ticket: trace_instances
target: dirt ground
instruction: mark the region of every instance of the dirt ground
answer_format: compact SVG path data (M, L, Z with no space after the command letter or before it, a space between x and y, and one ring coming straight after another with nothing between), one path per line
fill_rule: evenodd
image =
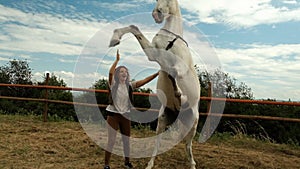
M48 122L44 123L41 119L33 116L16 116L0 115L0 169L63 169L103 169L104 151L92 141L85 133L79 123L73 122ZM203 144L196 142L193 143L193 150L198 169L279 169L300 169L300 148L295 146L274 144L274 143L258 141L248 137L235 137L220 138L216 137ZM188 169L189 167L183 144L179 144L169 151L156 157L154 169ZM111 169L123 169L123 157L112 155ZM133 159L131 160L136 169L142 169L146 167L150 158L143 158L141 159ZM139 131L133 131L133 135L138 135Z

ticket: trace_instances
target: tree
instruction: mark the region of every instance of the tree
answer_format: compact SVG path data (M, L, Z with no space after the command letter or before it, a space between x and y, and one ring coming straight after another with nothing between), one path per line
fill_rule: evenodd
M17 60L13 59L15 60L10 61L4 66L0 68L0 79L3 83L16 84L32 84L32 79L31 81L32 76L31 67L30 69L29 65L26 60ZM9 88L2 92L6 95L18 97L26 97L32 93L32 90L30 89L21 88L17 87L9 87Z
M4 67L0 67L0 83L4 83L8 84L9 82L9 75L4 71ZM0 87L0 95L6 95L8 92L8 87Z
M102 90L107 90L108 88L108 82L107 80L103 78L104 79L100 79L97 81L96 82L93 86L92 88ZM98 105L99 104L107 104L108 102L108 94L106 93L95 93ZM92 93L87 93L85 94L90 96L90 97L94 97L93 95L91 96L91 94Z
M31 77L32 79L31 69L28 64L26 60L15 60L15 59L10 61L5 65L1 67L0 68L0 83L17 84L32 84ZM4 87L2 88L1 89L1 95L17 97L28 97L32 95L35 91L35 90L30 88L28 89L17 87ZM26 103L21 101L12 101L2 100L1 103L0 103L4 110L3 111L12 113L18 113L22 111L21 108L24 109L25 106L26 108Z
M217 131L220 132L228 132L236 134L243 134L252 135L256 138L267 139L281 143L290 143L294 144L299 145L300 140L299 131L299 124L297 123L274 121L244 119L222 118L218 126ZM213 92L213 97L218 97L238 99L248 99L252 100L254 97L250 87L247 86L244 82L238 83L236 79L227 73L225 73L218 69L212 72L202 71L196 66L201 87L201 96L208 96L209 82L212 82ZM292 106L264 105L249 104L245 103L240 103L226 102L223 114L237 114L252 115L275 116L282 117L299 118L299 108ZM200 102L200 112L206 112L206 102ZM205 119L200 118L199 124L202 125ZM277 101L272 99L268 99L268 101Z
M12 84L32 84L31 77L32 79L32 72L30 67L26 60L17 60L13 59L15 60L9 61L7 65L1 68L1 72L3 73L3 72L7 74L8 76L8 82Z
M48 114L51 116L59 117L59 118L71 120L77 120L77 119L73 105L59 104L49 104L48 109ZM62 90L48 90L48 99L51 100L59 100L72 102L73 101L73 97L71 92L70 91ZM49 86L58 86L65 87L68 85L63 81L65 80L61 79L54 74L51 74L48 83ZM43 81L38 83L40 85L45 85L46 83L46 76L44 76L44 80ZM43 107L42 105L44 104L41 104L40 110L36 113L41 113ZM41 96L40 97L44 98L45 93L43 92L41 92Z
M209 96L208 92L211 82L212 90L212 97L228 98L239 99L254 99L253 94L250 87L249 87L243 82L238 84L237 79L231 76L227 73L225 73L219 69L210 72L206 71L201 71L196 65L195 69L196 68L200 82L201 88L201 96ZM250 114L252 111L252 105L248 104L240 103L236 103L226 102L223 113L226 114ZM232 132L233 126L237 125L240 128L240 122L235 119L230 119L222 118L217 129L218 132ZM244 120L242 126L249 126L249 131L258 131L260 126L258 126L250 120ZM200 112L207 112L207 102L200 102ZM200 118L199 125L203 124L206 119ZM213 112L216 113L218 112Z
M4 67L0 67L0 83L9 83L9 74L6 73Z
M199 68L196 65L196 68L200 82L201 88L201 96L206 96L209 94L207 93L209 86L209 82L213 83L212 84L213 90L213 96L218 97L232 98L239 99L253 99L253 94L250 87L248 87L243 81L239 84L237 84L237 80L233 77L232 77L227 73L225 73L219 69L216 69L216 70L212 72L204 71L201 72Z

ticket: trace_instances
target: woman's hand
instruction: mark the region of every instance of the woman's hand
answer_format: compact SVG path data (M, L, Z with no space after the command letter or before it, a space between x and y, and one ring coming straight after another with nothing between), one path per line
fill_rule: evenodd
M111 85L114 73L117 66L118 62L120 59L119 49L118 51L117 49L116 59L110 68L109 73L109 85Z
M120 59L119 49L117 49L116 60L117 61L121 60Z

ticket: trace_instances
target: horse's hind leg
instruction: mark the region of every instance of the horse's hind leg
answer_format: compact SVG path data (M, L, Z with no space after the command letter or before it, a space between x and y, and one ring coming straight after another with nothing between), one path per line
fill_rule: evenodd
M193 119L189 119L192 121L194 120L194 121L193 125L191 129L185 138L186 151L188 158L188 159L190 162L191 169L196 169L196 162L194 160L192 149L192 142L197 130L198 120L199 115L194 113L198 113L198 111L194 110L191 111L195 111L197 112L193 112L193 115L196 115L196 119L194 116Z
M164 109L165 109L163 105L160 110L160 113L158 113L162 116L159 116L156 130L157 137L156 140L156 145L155 145L151 160L149 161L147 166L146 169L152 169L152 168L154 165L155 158L158 152L158 151L160 144L161 137L160 133L161 133L165 130L166 126L166 117L164 113Z
M172 76L174 75L168 75L168 78L171 80L173 88L174 88L175 96L175 97L180 99L182 93L181 92L176 82L175 77Z
M188 159L190 162L191 169L196 169L195 166L196 166L196 162L194 161L192 149L192 144L193 138L195 134L194 134L196 130L194 130L192 129L188 135L189 138L187 138L186 143L186 151L188 158Z
M177 84L176 80L175 79L172 75L168 75L168 78L171 80L173 88L174 88L174 93L175 97L179 100L179 102L181 105L183 109L185 109L189 107L189 105L187 101L187 96L183 95L182 96L182 92L181 90Z

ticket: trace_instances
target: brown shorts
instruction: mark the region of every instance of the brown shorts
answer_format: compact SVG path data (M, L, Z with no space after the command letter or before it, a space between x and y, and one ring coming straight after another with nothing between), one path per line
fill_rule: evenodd
M113 112L107 111L107 122L112 128L112 129L116 130L120 129L121 134L123 134L127 136L130 136L130 132L131 122L127 117L126 119L126 113L123 115L119 113L115 113Z

